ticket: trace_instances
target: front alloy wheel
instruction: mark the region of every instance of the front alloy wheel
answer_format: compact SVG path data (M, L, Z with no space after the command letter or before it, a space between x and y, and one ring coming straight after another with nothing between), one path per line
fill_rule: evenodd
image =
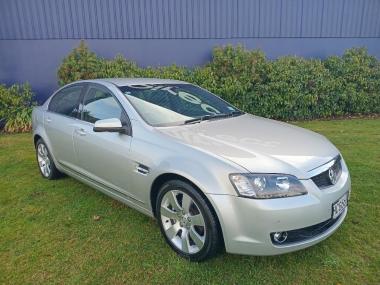
M164 196L161 202L161 221L167 237L173 244L177 248L187 254L199 252L204 246L206 234L206 228L203 216L198 206L192 198L187 194L179 190L169 190Z
M178 180L174 180L165 184L161 189L158 195L156 211L161 230L170 246L179 254L184 257L193 261L201 261L215 254L219 248L220 242L219 230L216 218L213 212L199 193L190 185L184 182Z

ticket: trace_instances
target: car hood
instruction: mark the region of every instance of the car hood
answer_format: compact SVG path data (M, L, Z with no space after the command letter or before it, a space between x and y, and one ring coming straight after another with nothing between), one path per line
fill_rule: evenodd
M246 114L236 117L217 120L212 120L194 124L163 128L159 128L160 131L188 145L222 157L242 166L250 172L275 173L287 173L295 175L299 178L303 177L308 178L307 172L333 159L340 152L324 137L311 131L289 124Z

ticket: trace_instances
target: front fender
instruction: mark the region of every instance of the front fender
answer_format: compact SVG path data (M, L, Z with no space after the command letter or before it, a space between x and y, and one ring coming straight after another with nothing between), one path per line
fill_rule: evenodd
M235 168L213 159L208 158L204 159L200 158L193 158L177 156L176 157L172 156L166 160L161 162L157 168L157 172L151 173L156 177L166 173L172 173L183 177L195 184L204 194L222 194L237 195L229 179L229 173L243 172L246 170L242 169L238 170Z
M168 147L152 144L147 145L143 142L136 143L136 140L132 145L134 150L131 154L136 164L134 168L141 164L149 168L149 173L145 175L133 170L131 177L131 189L137 197L143 201L150 201L151 197L151 192L153 184L158 177L167 174L173 174L184 178L190 181L194 184L205 194L216 194L237 195L229 179L229 173L246 172L244 168L214 156L195 149L190 149L185 146L176 148L174 144ZM151 203L146 203L146 206L151 210ZM136 153L140 154L136 157L133 157Z

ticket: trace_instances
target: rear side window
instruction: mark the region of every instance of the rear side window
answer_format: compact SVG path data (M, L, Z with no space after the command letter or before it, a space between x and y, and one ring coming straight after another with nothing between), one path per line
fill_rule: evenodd
M91 87L86 94L83 101L82 119L90 123L94 123L98 120L104 119L117 118L123 122L124 118L122 108L110 92L95 87Z
M48 110L50 111L71 117L77 117L79 110L79 103L80 97L83 87L84 86L72 86L62 90L54 96L51 100L49 104Z

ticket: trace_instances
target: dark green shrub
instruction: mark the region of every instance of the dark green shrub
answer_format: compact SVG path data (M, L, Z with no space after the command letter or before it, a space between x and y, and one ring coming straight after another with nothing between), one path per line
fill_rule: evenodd
M72 51L63 61L58 70L59 85L64 85L71 82L82 79L92 79L102 77L101 75L104 71L104 61L100 58L98 58L96 54L90 51L84 42L85 41L81 41L79 46Z
M226 100L230 102L234 102L236 106L243 109L247 108L246 104L247 94L256 84L261 84L264 78L268 63L263 52L255 50L251 51L246 50L241 46L234 47L230 46L218 47L213 50L213 56L212 61L207 65L211 70L210 76L213 76L213 84L210 90L219 95Z
M88 79L98 77L133 77L168 78L186 81L196 84L213 92L243 110L261 116L285 120L300 120L360 114L380 113L380 62L363 48L355 48L347 50L342 57L333 56L324 60L299 58L292 56L282 57L274 61L267 60L263 52L257 50L249 51L240 46L234 47L230 46L214 48L212 60L206 65L190 69L174 65L154 68L140 68L133 62L127 60L120 55L111 60L100 59L81 42L80 46L71 53L64 61L59 70L60 85L79 79Z
M283 57L270 63L267 72L265 82L254 87L248 97L250 98L249 111L264 116L282 119L310 119L321 116L324 117L332 114L324 114L319 106L330 100L327 90L329 82L329 75L327 71L320 60L308 60L296 57Z
M218 85L216 75L215 75L212 67L210 66L206 66L202 67L197 67L191 71L190 76L188 80L188 81L203 87L204 88L216 94L218 93Z
M336 80L336 87L334 91L337 93L336 96L340 96L340 105L344 114L351 114L360 113L364 114L375 113L380 113L380 62L374 57L369 55L365 48L353 48L346 51L342 57L333 56L326 59L324 63L326 67L330 72L332 77Z
M113 60L101 60L100 63L101 66L98 71L98 77L101 78L108 78L129 77L139 77L141 70L136 64L135 62L130 61L126 59L121 55L117 55ZM85 79L89 79L91 78L87 78Z
M171 65L169 66L154 68L150 67L142 69L140 71L139 77L158 78L168 78L178 80L183 80L187 81L189 78L189 74L192 72L188 69L175 65Z
M5 122L4 131L9 133L24 132L30 131L32 126L31 121L31 117L32 109L35 104L34 97L29 84L22 85L13 85L7 89L4 85L0 85L0 119L3 119Z

